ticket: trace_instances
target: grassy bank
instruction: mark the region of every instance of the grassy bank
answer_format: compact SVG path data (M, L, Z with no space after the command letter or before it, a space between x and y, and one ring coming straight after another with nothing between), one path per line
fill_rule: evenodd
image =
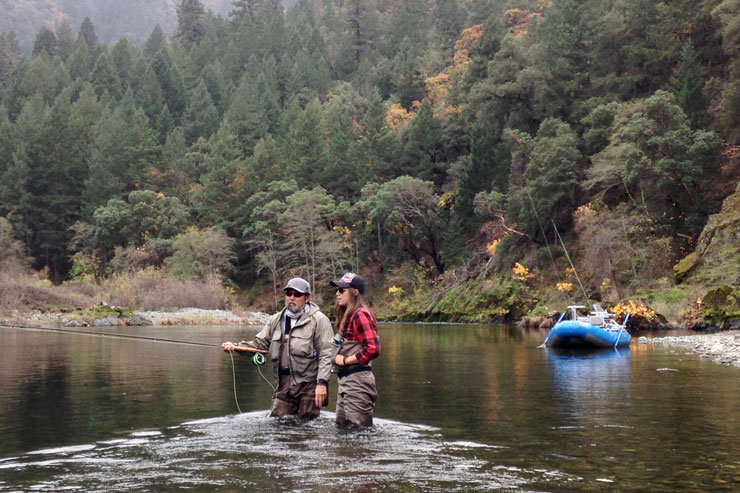
M140 271L118 274L99 282L89 279L78 279L56 286L45 279L43 273L35 273L20 266L6 266L0 272L0 317L20 319L30 318L39 313L63 314L66 318L85 319L138 310L145 311L164 311L187 307L214 310L234 308L236 303L233 291L216 278L200 280L187 280L174 277L162 269L148 268Z

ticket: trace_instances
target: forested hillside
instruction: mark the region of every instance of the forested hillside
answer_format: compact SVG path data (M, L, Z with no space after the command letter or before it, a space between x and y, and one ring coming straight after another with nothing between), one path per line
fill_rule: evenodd
M86 17L94 23L96 33L102 43L111 44L124 37L137 46L142 45L157 24L168 34L174 33L177 26L176 8L178 0L0 0L0 32L14 32L18 39L21 51L26 54L30 54L38 31L43 27L53 31L72 29L75 33ZM211 10L218 15L226 15L230 12L232 4L231 0L203 0L205 11Z
M0 211L36 269L45 269L53 283L85 279L101 279L152 267L186 279L224 274L235 287L277 287L288 276L301 275L318 287L345 270L361 271L375 288L371 295L393 314L445 318L514 319L526 313L555 309L586 294L611 305L635 296L651 303L693 300L712 287L712 279L691 285L684 274L675 281L673 267L694 249L706 223L737 186L740 103L740 1L548 0L302 0L285 9L276 0L236 0L225 17L210 14L201 0L177 1L177 24L170 38L158 26L140 47L124 38L106 44L89 18L74 35L67 24L38 30L30 58L21 54L16 36L6 32L0 38Z

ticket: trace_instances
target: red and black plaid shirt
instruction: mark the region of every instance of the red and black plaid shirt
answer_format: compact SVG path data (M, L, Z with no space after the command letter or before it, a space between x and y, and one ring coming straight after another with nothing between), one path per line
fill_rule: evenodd
M377 332L377 324L371 312L365 308L358 308L352 315L348 323L344 336L346 340L353 341L359 341L363 348L355 354L358 363L365 364L371 360L377 358L380 354L380 344Z

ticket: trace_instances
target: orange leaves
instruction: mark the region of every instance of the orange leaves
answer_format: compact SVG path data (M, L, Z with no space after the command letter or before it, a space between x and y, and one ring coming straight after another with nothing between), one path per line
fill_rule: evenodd
M477 24L463 30L460 37L456 42L454 48L453 62L455 70L461 74L465 71L467 66L470 61L470 49L477 44L483 33L482 28L482 24Z
M538 0L538 1L534 10L516 8L508 9L505 13L506 23L509 28L511 33L516 37L520 37L527 33L527 28L529 23L534 17L539 16L551 5L552 0Z
M388 127L397 130L405 125L413 119L414 114L409 112L399 103L392 103L387 109L385 118L385 122Z

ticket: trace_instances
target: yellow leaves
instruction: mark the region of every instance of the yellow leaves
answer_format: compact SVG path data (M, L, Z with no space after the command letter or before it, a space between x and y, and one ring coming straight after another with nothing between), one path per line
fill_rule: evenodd
M505 14L506 23L514 37L520 37L526 34L528 25L533 18L541 16L544 11L551 5L552 0L538 0L534 9L534 10L515 8L506 10Z
M430 76L425 79L425 86L428 96L432 98L433 101L437 101L443 98L447 93L450 83L450 78L448 74L444 73L441 73L435 76Z
M386 112L385 121L386 125L392 129L396 130L408 124L413 118L414 114L409 112L399 103L394 103L389 106Z
M332 227L332 230L336 232L341 236L350 236L352 232L349 227L336 225Z
M587 203L577 208L574 214L578 219L589 217L592 217L596 215L596 211L591 203Z
M574 286L573 283L562 282L558 282L556 285L556 289L561 292L568 293L572 291Z
M443 207L447 205L453 201L454 199L455 194L452 192L445 192L440 198L438 202L438 207Z
M604 278L601 283L599 288L602 295L608 293L611 289L612 285L611 280L610 278Z
M611 310L619 317L624 317L628 313L630 313L632 317L638 316L650 321L656 320L657 316L656 312L645 305L634 301L635 300L628 300L619 303Z
M532 275L527 267L524 266L518 262L516 262L514 267L512 268L515 278L519 280L524 281L532 277Z
M403 288L398 286L393 285L389 287L388 292L388 293L397 298L401 296L405 293L404 292Z
M501 241L500 239L496 239L487 244L486 247L486 251L488 255L493 256L497 248Z

